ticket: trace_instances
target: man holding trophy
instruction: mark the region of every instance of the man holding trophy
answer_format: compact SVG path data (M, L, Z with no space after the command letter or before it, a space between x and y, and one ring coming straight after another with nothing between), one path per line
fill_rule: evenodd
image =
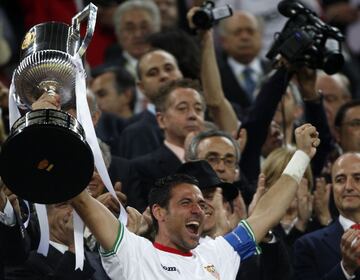
M22 198L38 203L51 204L49 220L55 219L55 207L67 225L71 225L69 202L101 245L100 253L103 266L110 279L235 279L241 261L260 252L257 244L281 218L295 196L301 179L320 142L316 128L309 124L297 128L295 132L298 149L279 179L261 199L250 217L242 221L231 233L199 245L205 214L205 201L195 179L182 174L175 174L160 181L150 193L150 211L156 228L155 243L130 232L126 227L127 215L123 206L120 212L120 221L103 205L84 190L91 178L95 165L109 191L115 194L103 162L87 105L85 79L81 58L90 42L95 25L96 7L91 4L73 18L72 26L61 23L45 23L34 26L26 35L22 45L21 63L15 71L9 97L12 131L4 145L0 157L0 175L11 190ZM67 249L76 253L75 268L83 268L83 225L74 212L74 244L70 244ZM85 38L80 41L80 21L89 17ZM44 223L43 207L37 206L40 225ZM88 275L73 274L73 279L88 279ZM70 279L69 275L62 275L59 279ZM74 112L76 108L76 118L67 112ZM57 243L53 247L65 249ZM47 230L42 230L43 236Z
M38 252L46 257L52 267L51 261L59 268L52 271L46 271L46 264L41 273L57 275L62 279L88 279L94 272L93 268L89 270L88 253L84 263L83 238L83 224L76 214L72 214L72 208L65 202L86 188L93 174L94 163L108 190L115 193L105 167L92 123L86 98L85 73L82 62L82 58L92 38L96 21L97 7L91 3L83 10L73 17L71 26L60 22L47 22L36 25L27 32L21 46L21 62L14 72L9 97L9 104L11 133L3 145L0 157L0 173L2 179L11 191L23 199L35 203L41 234ZM67 270L61 269L64 259L60 257L55 257L53 246L60 251L76 252L76 259L70 255L70 264ZM80 37L80 24L87 18L87 27L84 37ZM43 260L32 254L28 261L37 260L33 268ZM126 212L122 211L121 219L126 221ZM43 204L48 204L48 214ZM51 245L49 249L49 232ZM69 229L76 233L70 233ZM70 246L68 240L72 240Z

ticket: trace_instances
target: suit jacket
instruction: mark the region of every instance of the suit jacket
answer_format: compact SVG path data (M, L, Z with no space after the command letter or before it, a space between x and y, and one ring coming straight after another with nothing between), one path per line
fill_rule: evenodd
M340 265L341 259L340 243L344 230L337 219L334 223L320 230L315 231L305 235L296 241L294 249L295 253L295 263L294 267L295 273L295 279L302 280L346 280ZM360 274L356 273L356 279L360 279Z
M111 154L118 155L119 153L118 149L119 149L118 143L123 129L138 120L140 117L136 115L128 119L124 119L119 117L114 114L102 112L101 116L95 128L96 134L98 138L99 138L109 146L111 150Z
M222 85L225 95L231 103L239 105L243 109L250 107L252 103L245 91L241 86L227 61L227 57L225 53L221 54L218 54L217 58L219 70L221 77ZM261 64L264 75L270 71L270 65L264 61L261 61Z
M105 280L109 279L106 274L101 265L100 259L96 253L85 252L85 260L83 270L77 269L75 272L75 255L68 251L63 254L52 246L50 244L48 254L46 257L34 251L31 252L29 257L25 264L6 272L6 280L30 279L34 280L39 279L62 279L67 280L72 279L76 280L87 279Z
M114 156L111 157L111 162L108 170L110 178L113 183L120 181L123 185L127 185L129 181L132 177L132 170L131 165L129 160L120 157Z
M152 113L147 110L141 113L141 117L135 122L130 125L124 129L121 135L120 140L118 144L119 156L129 159L133 159L140 156L145 155L152 152L161 146L163 139L163 134L158 125L156 118Z
M16 218L16 224L13 226L8 226L0 222L0 279L4 279L4 265L18 265L23 263L27 258L29 254L30 250L30 240L19 216L15 212Z
M144 156L137 158L131 161L131 164L135 174L132 181L128 186L124 186L123 190L127 196L128 205L136 208L141 211L144 211L148 204L148 194L157 179L161 178L174 173L181 164L181 162L173 152L164 145L153 152Z
M237 280L249 279L254 280L290 280L290 266L289 257L286 249L284 244L281 239L276 242L274 243L260 243L259 246L261 247L262 253L259 255L255 255L241 262L239 270L236 279Z
M127 61L123 55L123 51L119 44L117 43L115 43L111 45L105 50L104 59L104 64L108 66L120 66L125 67Z

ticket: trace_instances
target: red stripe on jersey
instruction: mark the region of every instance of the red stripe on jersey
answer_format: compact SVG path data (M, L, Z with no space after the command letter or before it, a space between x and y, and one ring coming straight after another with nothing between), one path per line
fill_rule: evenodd
M153 246L156 248L163 251L171 253L176 254L183 256L192 256L192 253L190 252L183 252L174 248L168 247L163 245L156 242L155 243L154 241Z

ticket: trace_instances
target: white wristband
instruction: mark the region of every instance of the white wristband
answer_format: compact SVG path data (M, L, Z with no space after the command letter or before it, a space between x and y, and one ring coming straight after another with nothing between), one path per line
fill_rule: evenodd
M304 152L301 150L297 150L294 154L284 170L282 174L285 174L290 176L299 184L301 180L310 161L310 157Z

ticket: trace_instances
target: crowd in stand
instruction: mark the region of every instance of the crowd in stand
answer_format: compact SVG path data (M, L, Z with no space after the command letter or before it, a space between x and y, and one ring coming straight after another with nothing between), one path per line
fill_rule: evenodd
M346 37L342 47L345 63L340 72L330 76L318 69L291 65L283 58L272 64L265 56L272 40L287 20L276 11L277 0L229 0L234 9L232 16L222 20L213 28L203 30L195 28L191 18L203 1L199 0L93 0L98 7L98 17L94 36L85 58L88 105L105 164L116 193L108 192L96 168L86 189L70 200L46 206L49 226L49 250L46 256L37 251L41 237L38 214L32 202L27 203L15 194L0 179L0 279L170 279L339 280L360 279L360 146L360 49L356 42L360 36L360 14L356 1L308 0L302 2L317 13L325 22L339 27ZM17 0L0 2L0 146L10 134L8 98L12 72L20 63L18 54L24 34L35 24L50 21L70 22L72 17L90 1ZM75 269L76 260L73 216L75 210L84 222L84 267ZM32 109L60 109L60 96L45 93L32 104ZM119 221L120 211L128 211L127 225ZM225 5L227 1L220 0L215 5Z

